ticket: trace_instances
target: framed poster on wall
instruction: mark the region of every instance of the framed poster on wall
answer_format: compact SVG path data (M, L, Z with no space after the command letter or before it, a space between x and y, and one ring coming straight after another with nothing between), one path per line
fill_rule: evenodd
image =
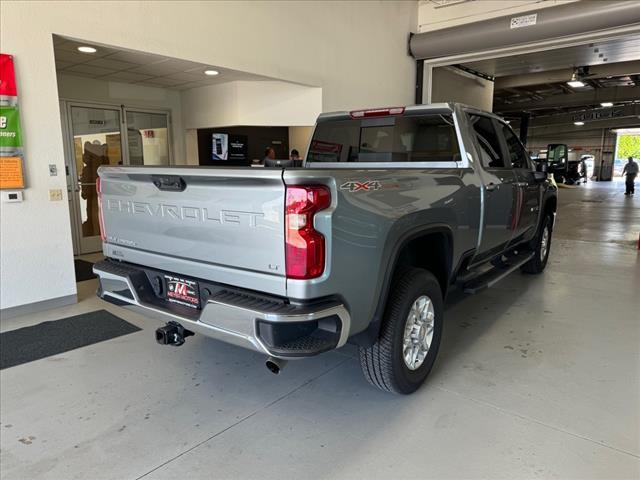
M212 160L228 160L228 134L222 133L212 133Z
M0 188L5 189L23 189L25 188L22 164L22 157L14 157L2 156L0 159Z
M6 54L0 54L0 189L25 189L23 161L23 149L16 83L15 79L13 57Z
M228 158L235 161L242 162L247 161L248 157L248 146L247 144L248 140L247 136L243 135L229 135L229 141Z

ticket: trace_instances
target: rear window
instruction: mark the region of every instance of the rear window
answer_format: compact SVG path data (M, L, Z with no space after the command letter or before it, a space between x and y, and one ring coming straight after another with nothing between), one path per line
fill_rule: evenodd
M387 117L340 120L323 122L317 125L310 146L306 162L444 162L459 160L458 147L452 116L444 115L429 115L412 117Z

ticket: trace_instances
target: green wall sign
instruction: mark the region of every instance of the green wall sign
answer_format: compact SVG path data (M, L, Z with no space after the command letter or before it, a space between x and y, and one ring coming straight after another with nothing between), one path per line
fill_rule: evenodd
M8 107L2 106L0 109L0 147L4 147L17 148L22 147L19 112L17 107Z

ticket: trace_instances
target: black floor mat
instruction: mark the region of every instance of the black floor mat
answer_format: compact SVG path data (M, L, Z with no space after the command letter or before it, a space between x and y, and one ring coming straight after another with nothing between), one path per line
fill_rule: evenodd
M0 334L0 369L6 368L37 360L135 332L141 329L104 310L100 310L58 320L45 322L36 325L5 332Z
M75 270L76 282L86 281L92 279L97 277L93 272L92 268L94 263L83 260L76 259L74 260Z

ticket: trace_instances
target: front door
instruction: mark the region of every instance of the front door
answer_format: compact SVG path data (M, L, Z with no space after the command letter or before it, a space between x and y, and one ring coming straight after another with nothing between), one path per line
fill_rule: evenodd
M67 109L66 167L68 192L74 239L74 254L83 254L101 251L101 242L98 215L98 205L96 187L97 170L102 165L122 165L121 112L119 108L107 108L100 106L91 106L79 104L68 104Z

